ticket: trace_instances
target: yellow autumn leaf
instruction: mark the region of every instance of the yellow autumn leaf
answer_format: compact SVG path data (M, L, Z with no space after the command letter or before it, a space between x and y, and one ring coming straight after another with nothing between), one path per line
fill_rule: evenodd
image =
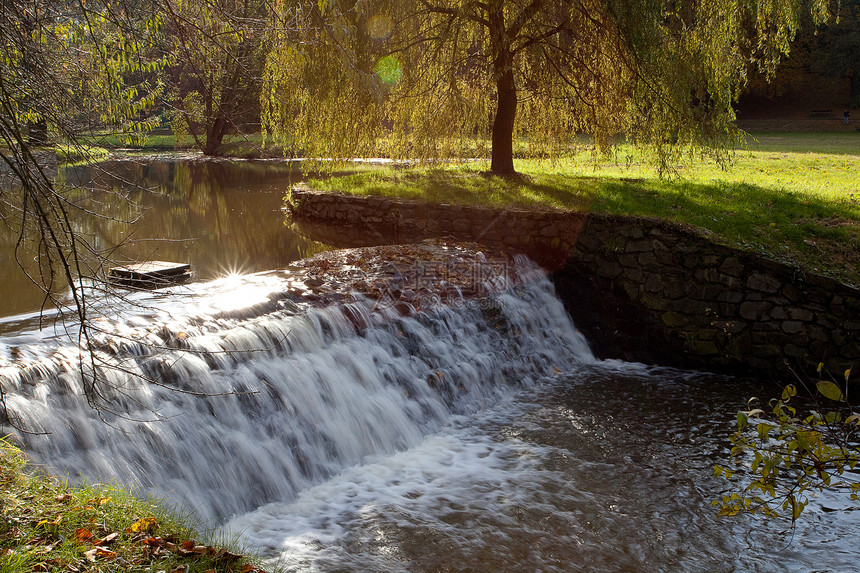
M130 531L134 533L151 533L158 529L158 525L155 519L150 517L140 519L130 526Z

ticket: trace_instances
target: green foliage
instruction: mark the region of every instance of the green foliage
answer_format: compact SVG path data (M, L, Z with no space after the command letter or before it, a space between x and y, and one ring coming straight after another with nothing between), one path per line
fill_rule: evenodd
M646 0L527 0L476 2L410 0L350 1L306 4L295 2L282 3L282 10L301 14L302 34L279 38L269 56L262 100L264 129L277 140L293 135L308 156L341 158L366 155L382 148L395 158L446 159L463 147L475 148L492 140L494 173L501 151L509 155L514 138L528 138L530 155L557 155L569 148L575 133L589 133L601 149L627 137L667 171L682 153L692 150L716 153L737 141L732 105L753 66L771 73L796 32L803 3L793 0L677 0L665 3ZM814 0L805 4L815 22L827 15L827 0Z
M736 472L727 467L717 466L714 474L730 480L739 489L713 502L720 510L720 515L731 516L742 512L759 513L772 518L784 512L795 522L809 503L809 493L827 488L844 491L852 500L860 500L860 482L848 476L860 461L860 443L857 438L860 427L860 416L847 400L851 370L846 370L841 382L819 379L815 384L815 393L802 400L795 385L786 385L780 397L769 400L766 410L756 406L759 399L751 398L749 409L737 413L737 431L731 435L731 461L744 468ZM819 376L823 367L822 363L818 368Z

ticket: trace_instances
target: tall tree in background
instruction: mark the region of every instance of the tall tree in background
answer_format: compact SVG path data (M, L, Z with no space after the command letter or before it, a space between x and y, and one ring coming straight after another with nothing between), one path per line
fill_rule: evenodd
M300 42L285 42L269 56L263 102L264 127L278 139L293 138L310 155L344 157L367 151L387 120L392 126L393 154L408 157L444 157L464 139L491 142L491 171L496 174L513 174L513 139L525 135L535 151L553 153L570 144L572 133L587 132L603 147L620 134L653 151L663 167L683 148L720 149L735 136L732 104L752 65L771 71L796 32L802 3L797 0L474 0L345 0L313 3L317 30ZM814 0L810 9L816 22L826 18L827 0Z
M165 47L171 58L170 72L173 88L172 104L175 111L173 124L175 133L192 135L198 147L207 155L216 155L225 135L229 133L256 132L259 128L259 103L262 71L274 27L273 13L266 0L163 0L165 15Z

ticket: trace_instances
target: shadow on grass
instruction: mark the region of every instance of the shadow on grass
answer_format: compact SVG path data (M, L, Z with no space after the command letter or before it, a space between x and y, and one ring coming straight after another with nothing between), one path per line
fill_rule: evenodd
M709 183L661 180L654 178L623 178L538 174L509 178L489 176L462 170L433 169L419 172L366 174L328 181L327 189L345 191L349 193L391 196L441 203L544 209L557 209L659 218L711 231L715 240L728 245L758 252L811 271L826 274L855 285L860 284L860 197L850 197L843 201L828 201L820 197L747 184L716 181Z

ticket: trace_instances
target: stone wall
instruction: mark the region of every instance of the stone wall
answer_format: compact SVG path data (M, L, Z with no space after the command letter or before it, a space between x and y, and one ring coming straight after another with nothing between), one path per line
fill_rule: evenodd
M303 231L313 236L316 229L328 229L326 236L313 237L338 246L356 246L342 243L350 229L367 244L410 242L430 237L443 237L501 245L526 252L552 272L557 288L577 326L585 333L597 355L661 364L770 375L784 377L793 371L813 374L819 361L836 376L860 362L860 291L823 277L815 276L762 257L716 244L700 232L657 220L596 214L440 205L381 198L318 193L301 186L292 191L291 206L294 220L303 222Z
M782 375L793 371L814 374L818 362L824 362L829 372L840 377L845 370L860 362L860 291L821 276L805 274L798 269L756 255L719 245L696 231L654 220L596 215L590 215L565 267L556 271L556 282L579 327L589 330L598 348L618 348L636 359L659 355L664 362L732 371L750 371ZM638 327L642 336L634 336Z
M446 204L437 204L372 196L362 197L317 192L304 185L293 186L290 198L290 209L301 230L322 242L337 241L336 246L367 246L382 243L412 242L428 238L451 237L459 240L480 242L520 249L545 266L560 266L575 244L586 218L586 214L547 210L533 210L517 208L491 209L481 207ZM312 227L303 223L309 222L318 223Z

